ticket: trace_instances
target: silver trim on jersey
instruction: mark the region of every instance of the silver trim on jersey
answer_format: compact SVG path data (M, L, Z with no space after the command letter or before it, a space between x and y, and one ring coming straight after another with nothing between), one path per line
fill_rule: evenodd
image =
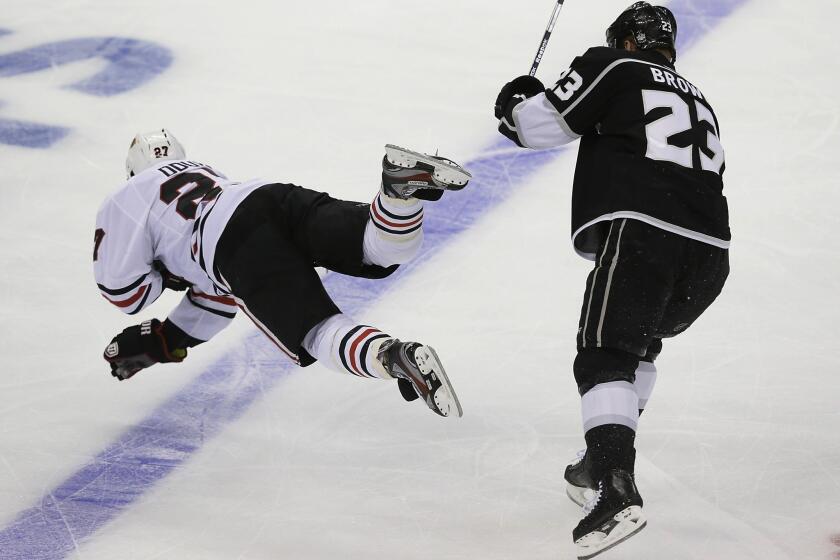
M586 253L579 250L575 244L575 240L580 233L595 224L601 222L624 218L634 219L675 234L684 237L724 249L730 249L730 241L721 239L685 228L666 222L645 214L633 211L619 211L600 216L586 223L576 230L572 235L572 242L575 252L582 257L593 262L596 258L596 253Z
M614 222L611 222L608 234L605 249L601 256L600 262L599 262L594 271L589 293L585 318L583 327L581 333L582 347L586 348L586 332L588 328L589 321L591 310L591 305L593 298L598 276L598 274L603 266L603 261L606 254L610 237L612 233Z
M631 58L626 58L624 59L618 59L607 66L593 81L573 103L560 114L561 118L565 119L565 116L575 108L582 99L586 97L609 72L617 66L626 62L634 62L662 69L674 74L678 75L674 69L661 65L642 60Z
M620 252L620 244L622 235L627 219L625 218L620 226L616 243L615 251L608 273L602 304L598 327L596 331L596 347L602 347L602 334L611 286L615 269L616 268Z

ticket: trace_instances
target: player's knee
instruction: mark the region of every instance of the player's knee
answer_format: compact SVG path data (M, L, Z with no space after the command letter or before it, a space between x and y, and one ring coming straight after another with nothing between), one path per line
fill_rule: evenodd
M644 356L639 360L646 362L653 363L662 351L663 344L661 338L654 338L649 345Z
M635 372L639 362L639 356L621 350L605 348L583 348L578 350L574 365L574 373L580 394L583 395L596 385L617 381L626 381L633 384Z

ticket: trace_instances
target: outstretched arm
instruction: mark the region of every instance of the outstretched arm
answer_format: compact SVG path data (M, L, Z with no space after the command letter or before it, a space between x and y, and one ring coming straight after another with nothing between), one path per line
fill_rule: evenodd
M594 128L599 121L606 105L614 91L613 87L603 87L614 80L610 70L618 66L614 49L595 48L573 61L570 68L563 72L553 87L546 89L539 80L531 76L521 76L507 83L500 92L495 105L495 114L499 122L499 131L522 147L541 149L555 147L572 142Z
M196 346L208 340L227 326L235 316L236 303L231 297L206 295L192 287L187 290L181 302L163 323L155 319L125 329L113 339L104 352L104 359L110 363L112 375L120 380L128 379L141 370L158 363L181 362L187 357L187 348Z

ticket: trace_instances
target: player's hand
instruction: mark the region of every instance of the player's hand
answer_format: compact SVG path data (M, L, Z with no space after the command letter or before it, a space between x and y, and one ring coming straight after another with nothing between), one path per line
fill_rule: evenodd
M161 261L155 260L153 264L154 268L160 273L163 279L164 287L176 291L185 291L193 285L183 278L175 275L170 272Z
M157 318L124 329L121 333L114 337L103 353L104 359L110 363L112 375L120 380L128 379L141 370L157 363L180 362L187 356L187 350L181 348L169 349L163 331L163 325Z
M525 99L536 95L545 91L545 87L540 80L535 77L527 75L523 75L505 84L498 95L494 107L494 111L496 119L501 119L508 111L510 102L516 99L517 103Z

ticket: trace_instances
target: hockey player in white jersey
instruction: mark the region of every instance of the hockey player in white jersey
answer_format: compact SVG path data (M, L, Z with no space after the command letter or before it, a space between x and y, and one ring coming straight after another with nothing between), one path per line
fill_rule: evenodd
M361 377L397 379L402 396L408 401L421 397L430 409L442 416L462 416L462 408L434 349L422 343L401 341L374 327L363 325L342 313L326 292L314 268L319 265L339 273L368 278L384 278L416 255L422 242L423 200L438 200L444 191L465 188L471 175L453 161L386 145L380 190L370 204L337 200L324 193L289 184L259 181L233 182L209 165L188 159L182 145L165 129L137 135L130 145L126 163L128 181L107 197L97 214L93 257L96 282L104 298L129 315L151 305L165 289L183 290L186 294L163 322L155 319L124 329L104 350L114 376L122 381L155 363L180 362L187 357L187 349L207 341L229 324L239 308L294 362L304 367L318 360L329 367Z

